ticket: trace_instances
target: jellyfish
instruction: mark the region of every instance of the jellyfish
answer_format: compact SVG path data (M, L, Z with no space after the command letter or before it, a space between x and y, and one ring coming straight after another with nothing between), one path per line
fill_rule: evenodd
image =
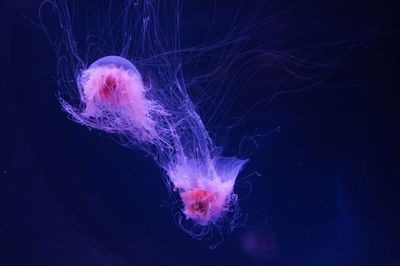
M192 99L190 91L197 87L192 78L187 78L182 70L187 60L195 57L193 50L180 48L179 40L180 2L173 3L150 1L128 1L123 5L104 9L107 14L97 13L100 27L99 36L88 35L84 42L76 36L96 31L74 26L72 12L66 1L44 1L40 8L40 21L46 35L57 52L58 60L58 97L63 109L73 121L92 129L108 133L120 143L125 146L142 150L146 156L154 160L164 173L163 180L173 196L179 199L179 210L174 217L179 225L194 238L203 240L213 227L220 229L226 224L231 231L235 226L240 216L238 205L238 196L235 192L236 178L249 160L240 156L224 156L223 149L216 144L204 122L205 114L200 114L197 106ZM231 40L224 40L219 43L199 50L197 56L229 44ZM46 17L46 7L50 7L56 14L55 24L51 23L51 18ZM113 18L111 10L119 10L111 27L108 20ZM57 25L50 30L50 25Z
M183 204L182 212L187 218L191 219L204 226L218 222L236 201L234 191L235 179L247 161L233 158L214 156L211 151L213 144L200 118L196 112L193 104L186 94L182 99L178 98L174 101L184 103L181 109L168 109L162 105L173 100L160 98L149 99L139 71L130 61L122 57L113 55L103 57L97 60L81 73L78 79L77 87L81 89L81 101L84 107L80 113L71 106L64 104L74 119L88 126L108 132L124 134L137 143L151 142L159 156L154 157L157 163L164 168L173 190L178 192ZM169 146L172 151L164 148Z

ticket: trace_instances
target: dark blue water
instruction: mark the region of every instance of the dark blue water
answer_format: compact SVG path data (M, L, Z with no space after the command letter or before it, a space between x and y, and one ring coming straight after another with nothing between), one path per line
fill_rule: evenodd
M103 134L89 130L67 119L56 97L56 57L41 29L34 25L40 1L3 1L1 5L1 72L0 223L0 265L289 265L400 265L399 167L398 161L399 109L398 95L400 68L400 27L396 17L400 10L395 1L379 2L352 1L310 2L303 3L293 11L278 16L284 9L295 6L296 0L265 11L274 25L293 26L258 38L251 44L253 49L259 43L269 43L274 50L286 51L311 44L338 43L317 51L314 59L333 64L320 73L327 75L323 83L313 82L313 88L283 96L254 114L255 120L243 123L233 130L230 138L217 140L228 152L235 151L242 135L272 133L257 140L258 146L252 153L249 164L240 176L235 190L241 198L240 206L247 223L230 234L224 233L224 240L214 251L208 247L220 240L198 241L185 234L174 221L168 191L161 179L162 173L150 159L144 157L141 152L124 148ZM246 112L251 101L274 94L267 90L285 82L281 89L307 85L295 79L286 77L270 68L250 79L249 88L257 88L231 111L236 115ZM203 14L214 7L213 1L194 5L186 1L183 6L183 31L188 30L194 16L201 22ZM217 9L222 13L238 6L239 2L217 1ZM197 41L194 33L181 42L193 45ZM307 50L298 52L298 56L306 58ZM319 69L309 70L314 78ZM299 74L311 74L302 68Z

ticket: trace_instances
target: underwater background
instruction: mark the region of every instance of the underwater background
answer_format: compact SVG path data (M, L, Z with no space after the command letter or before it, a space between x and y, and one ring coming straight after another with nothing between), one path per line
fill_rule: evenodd
M256 39L250 48L260 42L273 43L275 51L325 42L326 38L338 42L318 55L322 62L336 62L325 83L281 97L255 114L256 119L248 123L244 122L232 131L234 137L217 141L229 155L235 155L242 135L267 134L257 144L248 164L239 177L234 191L238 193L244 225L228 235L225 231L223 242L214 249L209 248L221 240L198 241L191 238L174 222L169 193L163 181L161 170L140 151L124 148L104 134L89 130L71 121L61 109L57 97L57 58L41 28L36 25L40 1L2 1L0 5L1 35L1 95L0 197L0 265L24 266L29 265L281 265L370 265L393 266L400 265L399 133L400 45L399 2L392 1L285 1L266 9L265 16L284 29ZM215 8L219 12L232 11L246 1L184 1L182 11L182 43L196 44L196 34L188 34L191 18L197 18L196 23L208 23L205 14ZM264 97L270 86L283 80L282 74L267 69L252 78L246 88L257 87L246 102ZM239 101L233 110L238 115L252 107ZM82 1L82 8L94 9L94 1ZM289 79L286 88L303 85ZM223 32L222 26L213 33Z

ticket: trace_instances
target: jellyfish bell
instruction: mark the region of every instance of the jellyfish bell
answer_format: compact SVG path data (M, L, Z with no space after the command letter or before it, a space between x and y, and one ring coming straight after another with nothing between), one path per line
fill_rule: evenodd
M216 223L224 217L227 211L232 211L231 205L236 204L236 198L233 192L234 187L237 176L248 160L242 160L232 157L216 157L208 162L204 162L193 160L182 159L172 170L168 172L175 189L179 191L180 197L183 203L183 213L187 218L201 225L205 226Z
M154 127L156 122L152 118L157 105L146 97L146 89L143 83L142 76L136 67L128 60L119 56L105 56L92 63L87 69L83 70L78 80L78 85L81 90L81 100L85 107L82 114L85 117L96 120L100 120L104 130L113 132L136 129L139 134L138 138L145 138L154 137Z
M125 58L120 56L111 55L109 56L105 56L97 60L90 65L89 68L100 67L113 65L117 67L123 68L125 70L133 73L141 78L141 76L139 72L132 62Z
M102 111L101 107L111 106L114 108L122 107L126 109L131 103L132 107L139 106L140 102L139 100L144 97L144 87L140 73L132 63L126 59L118 56L107 56L99 59L90 65L88 69L84 70L81 75L79 82L83 92L83 100L86 104L85 115L92 116L99 115L98 111ZM132 110L137 111L137 107ZM131 102L132 99L136 102Z

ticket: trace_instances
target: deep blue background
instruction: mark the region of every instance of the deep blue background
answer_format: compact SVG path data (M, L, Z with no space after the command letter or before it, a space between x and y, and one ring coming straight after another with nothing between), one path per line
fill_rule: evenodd
M261 175L246 179L253 185L250 192L243 179L236 188L239 195L249 194L240 202L244 214L248 216L247 225L226 236L224 241L215 251L208 248L212 243L193 240L174 224L170 207L163 204L169 200L167 190L161 180L161 173L151 160L144 158L141 152L123 148L110 139L70 121L62 111L55 95L56 58L42 31L24 17L36 19L39 1L6 1L1 4L1 72L0 223L0 265L30 265L355 265L400 265L399 195L398 96L400 70L399 35L400 27L395 18L400 10L394 1L365 3L361 1L330 1L328 15L309 19L303 23L318 23L320 27L296 39L303 46L305 40L317 43L330 33L334 39L350 38L352 32L374 31L368 38L344 44L365 47L352 49L329 80L331 85L298 93L268 115L258 114L258 132L267 132L279 125L281 130L263 138L243 177L256 169ZM257 242L269 248L254 256L243 250L242 239L251 232L258 234ZM184 4L183 19L198 16L214 5L209 1L201 5ZM310 13L324 10L324 4L311 2L296 10L298 17L310 17ZM343 44L324 51L327 58L334 58L343 52ZM238 128L233 134L247 134L255 124ZM218 3L220 9L232 7L237 3ZM278 42L275 48L287 49L288 43ZM264 97L262 90L255 90L254 98ZM236 112L246 111L246 106L237 105ZM258 75L252 82L264 82ZM286 31L293 34L300 29Z

